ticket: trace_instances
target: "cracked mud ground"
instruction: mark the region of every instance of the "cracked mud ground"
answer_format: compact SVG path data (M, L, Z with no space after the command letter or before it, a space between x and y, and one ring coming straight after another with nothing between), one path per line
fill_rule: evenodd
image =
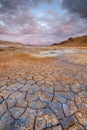
M77 49L79 50L71 53L63 53L62 54L54 56L53 57L48 55L48 56L43 57L33 56L33 54L39 53L39 51L43 52L44 48L39 48L39 50L36 47L35 50L31 48L29 49L17 49L1 51L0 54L0 130L87 130L87 50L81 49ZM50 50L50 48L47 49ZM63 51L61 52L65 51L61 49Z

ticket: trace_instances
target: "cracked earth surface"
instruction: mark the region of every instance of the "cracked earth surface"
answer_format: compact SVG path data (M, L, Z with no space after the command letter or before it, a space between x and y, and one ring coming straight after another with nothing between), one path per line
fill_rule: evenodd
M87 130L87 51L82 51L82 53L80 49L77 53L69 53L56 56L52 57L43 57L45 58L38 57L33 57L29 55L26 51L24 53L20 52L14 52L10 51L4 52L0 52L0 130Z

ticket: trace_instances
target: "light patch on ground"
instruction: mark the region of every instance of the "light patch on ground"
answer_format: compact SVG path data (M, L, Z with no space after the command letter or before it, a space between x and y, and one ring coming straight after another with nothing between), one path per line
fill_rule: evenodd
M37 54L31 54L38 57L53 57L66 54L75 54L79 52L79 53L83 52L84 54L86 52L87 54L87 51L78 49L62 49L58 50L50 50L41 52Z

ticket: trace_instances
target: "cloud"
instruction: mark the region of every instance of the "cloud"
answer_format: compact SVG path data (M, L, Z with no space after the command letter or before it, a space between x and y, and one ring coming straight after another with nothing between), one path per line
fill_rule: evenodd
M57 43L70 37L77 36L83 34L87 34L87 21L84 19L83 19L79 17L83 17L78 13L71 11L65 11L66 5L68 6L67 9L70 10L69 7L69 3L63 1L63 5L64 9L62 8L61 8L60 4L62 0L0 0L0 39L5 40L15 41L24 43L25 44L30 44L34 45L39 44L48 44ZM68 0L64 0L66 1Z
M10 14L12 10L12 12L15 10L19 8L21 8L25 6L29 8L36 7L37 7L44 3L49 4L53 3L54 1L58 1L56 0L0 0L0 12L4 12L8 11Z
M77 14L82 18L87 18L87 0L75 0L77 1L71 0L62 0L62 4L64 8L68 10L72 13L76 13Z

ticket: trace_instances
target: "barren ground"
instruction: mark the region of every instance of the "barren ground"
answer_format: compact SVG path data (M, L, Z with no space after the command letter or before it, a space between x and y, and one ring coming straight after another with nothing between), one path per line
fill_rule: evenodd
M87 130L87 48L76 48L72 47L68 48L48 47L30 47L26 48L14 48L0 49L0 130Z

